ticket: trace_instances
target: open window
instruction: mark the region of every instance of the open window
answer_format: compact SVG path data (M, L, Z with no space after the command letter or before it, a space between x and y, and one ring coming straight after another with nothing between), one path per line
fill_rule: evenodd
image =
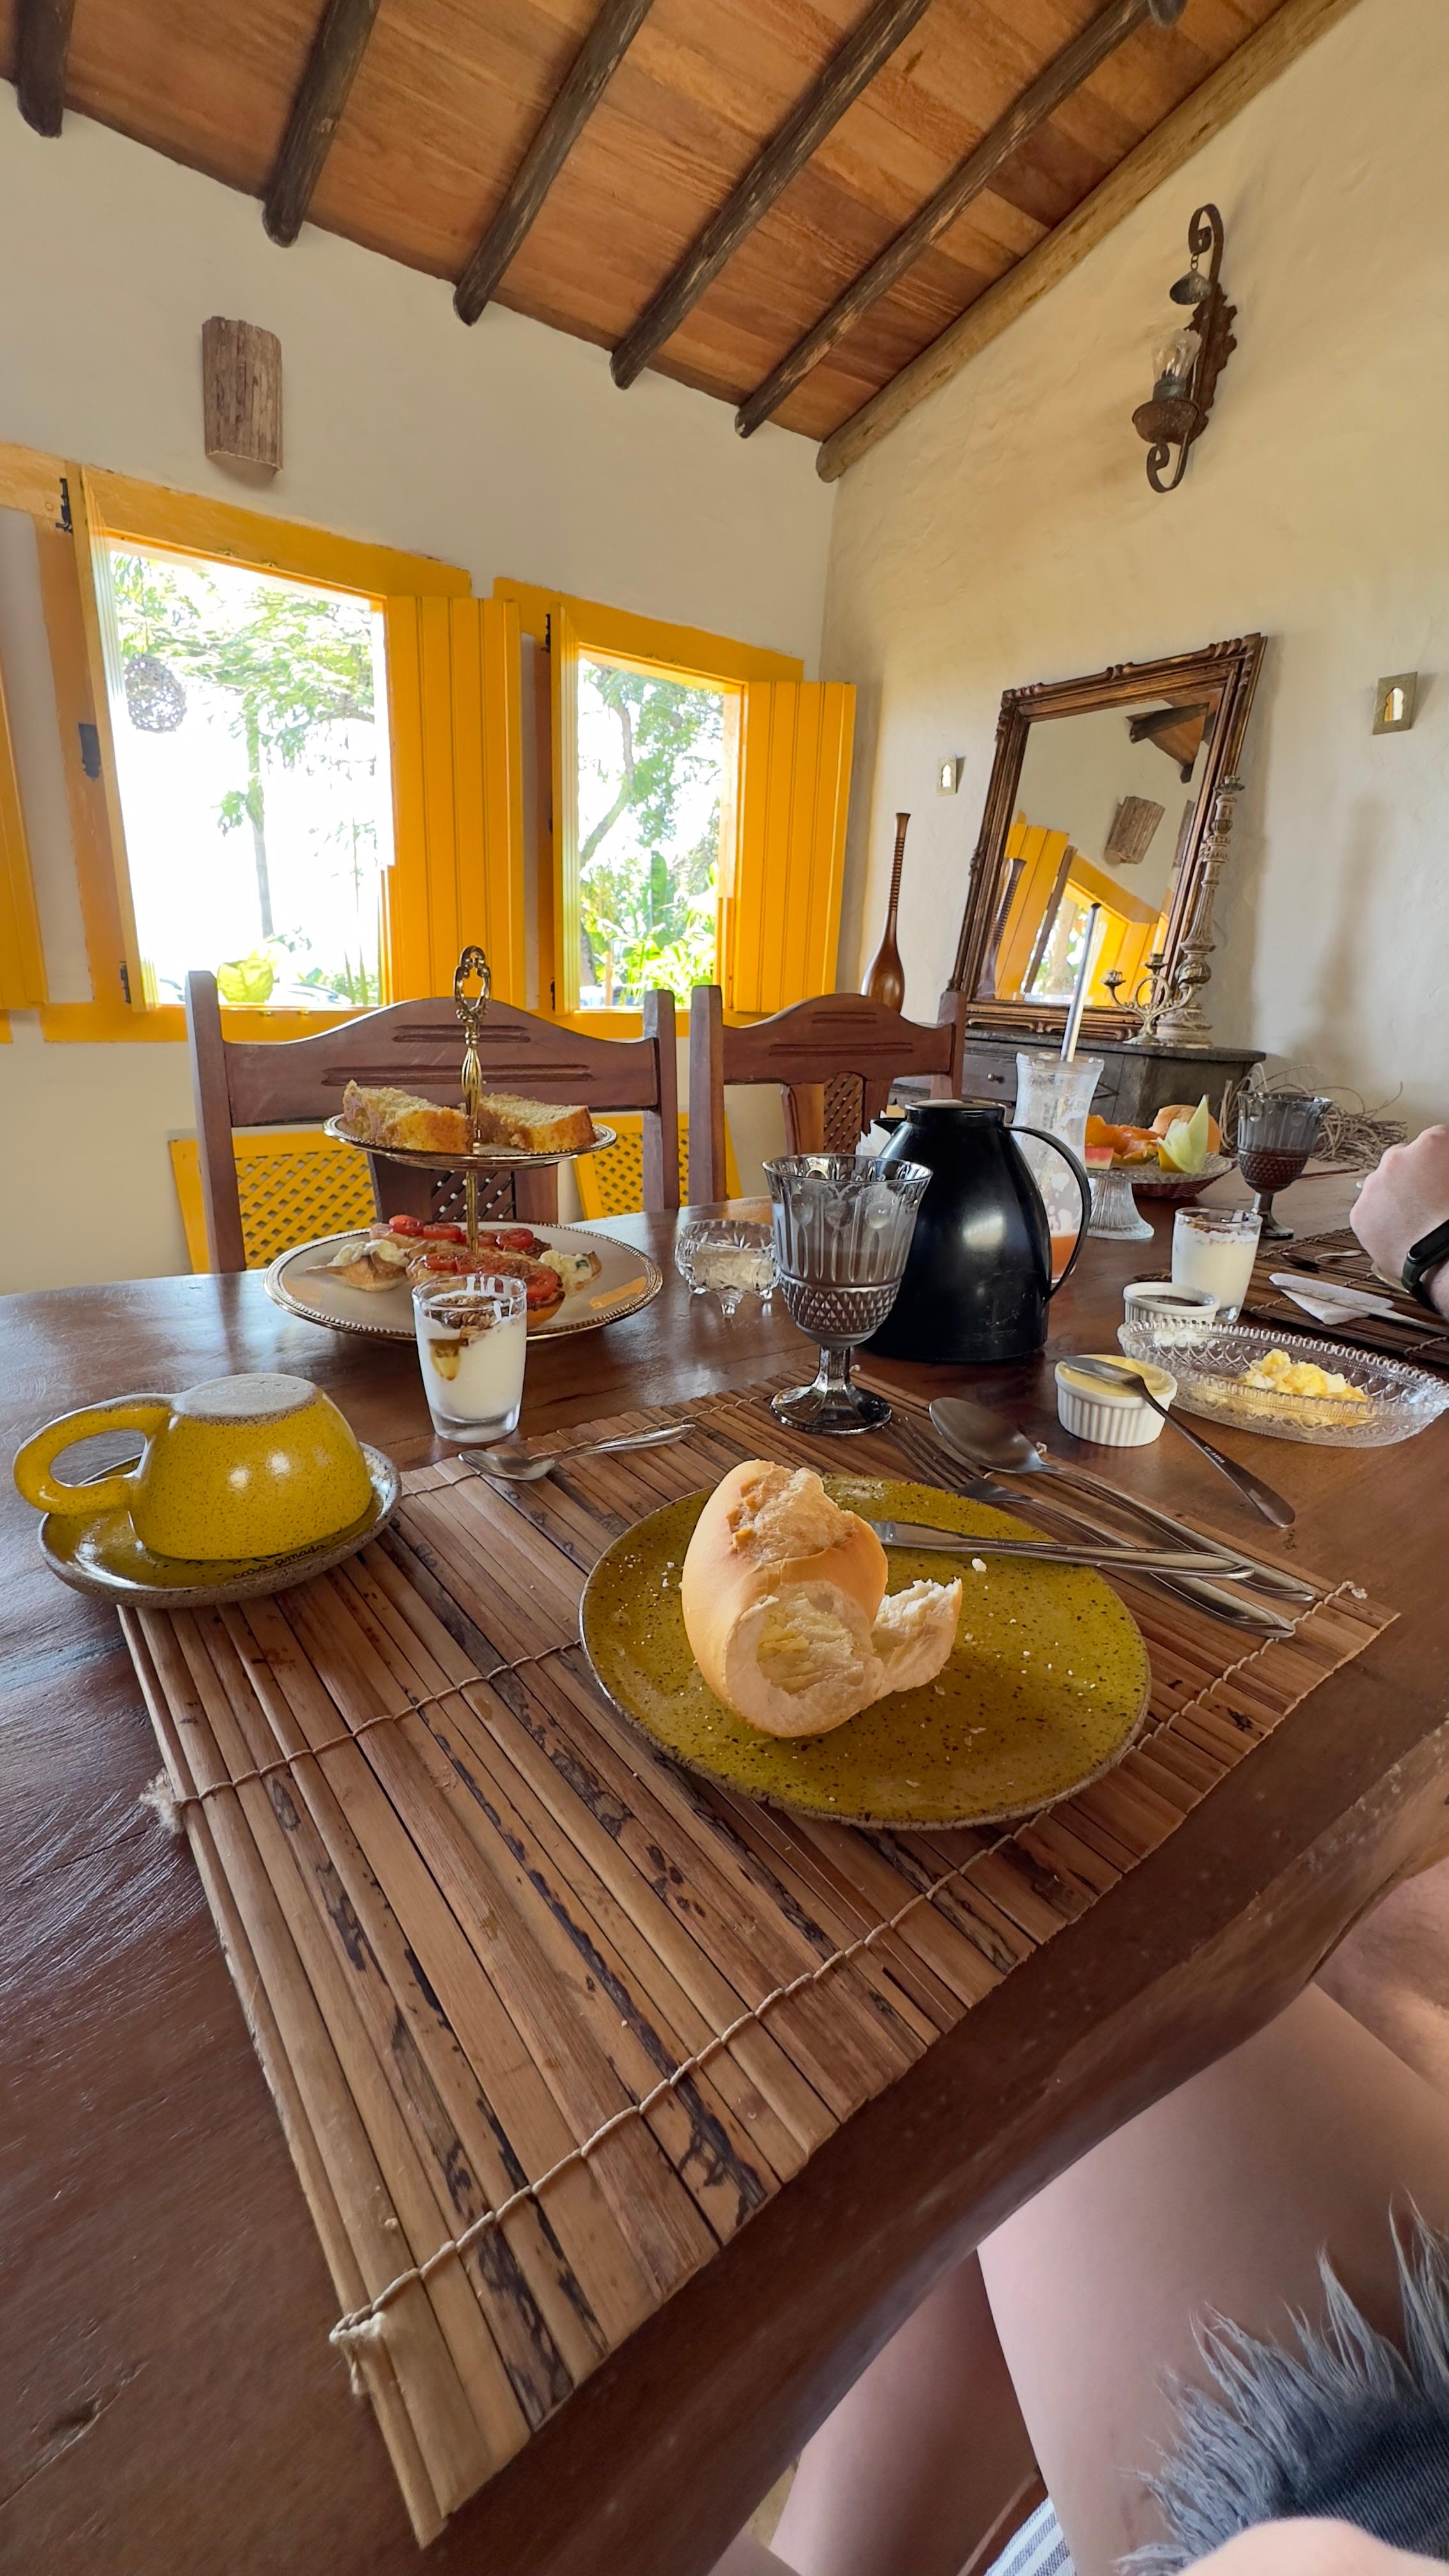
M63 741L78 741L93 801L72 797L72 825L95 1004L46 1013L48 1036L178 1035L185 972L209 966L239 1035L287 1035L391 1000L447 992L463 941L483 936L502 998L522 998L520 750L517 611L472 597L463 571L155 487L68 467L65 528L37 531Z
M541 665L537 695L546 716L548 827L540 834L538 980L540 1007L606 1034L627 1034L649 985L668 985L683 1002L696 982L719 981L730 1011L754 1017L834 986L855 691L803 681L797 660L717 636L627 614L511 581L497 582L494 596L515 602Z

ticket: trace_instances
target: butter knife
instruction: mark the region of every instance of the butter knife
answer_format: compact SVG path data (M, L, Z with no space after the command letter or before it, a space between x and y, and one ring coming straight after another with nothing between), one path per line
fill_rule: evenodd
M885 1545L926 1550L966 1558L1023 1558L1054 1563L1114 1568L1129 1571L1180 1573L1208 1572L1229 1578L1239 1570L1238 1561L1218 1550L1188 1550L1144 1549L1103 1541L1075 1544L955 1533L930 1526L892 1520L869 1520L868 1524Z

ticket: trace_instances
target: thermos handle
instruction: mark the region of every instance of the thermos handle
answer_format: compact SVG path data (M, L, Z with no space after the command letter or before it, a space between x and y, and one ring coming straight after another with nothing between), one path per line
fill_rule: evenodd
M1091 1187L1087 1173L1073 1152L1051 1133L1015 1123L1008 1132L1014 1136L1030 1136L1049 1145L1066 1160L1076 1181L1082 1200L1082 1222L1071 1253L1059 1278L1048 1287L1047 1298L1053 1297L1071 1274L1087 1235L1092 1209Z

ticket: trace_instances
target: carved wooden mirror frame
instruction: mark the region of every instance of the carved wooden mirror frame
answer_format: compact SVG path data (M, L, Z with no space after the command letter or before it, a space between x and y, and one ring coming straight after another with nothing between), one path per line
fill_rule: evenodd
M1129 705L1154 696L1188 705L1205 689L1221 689L1220 705L1171 895L1163 955L1172 964L1191 911L1215 791L1237 771L1264 650L1264 638L1256 633L1186 653L1137 664L1113 666L1099 674L1008 690L1002 696L993 766L970 876L951 989L974 995L995 920L1007 838L1014 818L1029 729L1034 722ZM1047 1034L1062 1028L1065 1005L1018 998L968 999L967 1026ZM1084 1020L1098 1038L1130 1037L1139 1023L1135 1010L1092 1006Z

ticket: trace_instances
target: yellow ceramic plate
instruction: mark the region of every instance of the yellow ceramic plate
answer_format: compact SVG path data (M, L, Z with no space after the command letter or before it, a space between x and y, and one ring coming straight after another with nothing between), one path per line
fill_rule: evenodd
M364 1442L363 1451L373 1489L372 1503L359 1520L305 1552L263 1559L188 1561L154 1555L137 1537L126 1509L45 1516L39 1531L41 1550L52 1571L73 1587L140 1608L200 1607L257 1597L289 1588L346 1560L376 1536L397 1508L399 1473L389 1457Z
M1021 1814L1068 1795L1112 1765L1134 1740L1146 1711L1150 1676L1146 1646L1130 1612L1093 1570L1000 1559L984 1560L987 1571L928 1551L889 1549L889 1590L962 1574L965 1601L956 1645L937 1683L887 1697L831 1733L794 1742L760 1734L725 1710L703 1683L684 1634L678 1589L685 1549L707 1495L699 1493L648 1516L611 1545L590 1575L581 1606L581 1635L596 1677L611 1700L658 1748L728 1787L781 1806L843 1822L900 1827L983 1823ZM1012 1516L926 1485L828 1475L826 1489L843 1508L963 1533L1040 1535Z

